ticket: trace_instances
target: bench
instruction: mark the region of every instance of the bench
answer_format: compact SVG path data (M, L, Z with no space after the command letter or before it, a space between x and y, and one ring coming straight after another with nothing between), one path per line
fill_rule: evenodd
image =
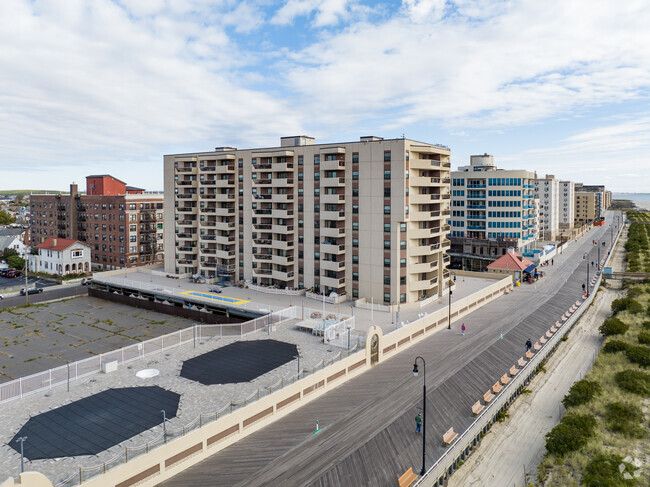
M486 404L490 402L495 396L492 394L491 390L489 390L483 395L483 399Z
M410 486L418 477L418 475L413 472L413 468L411 466L403 475L399 477L398 481L399 487L410 487Z
M496 382L492 387L492 391L496 394L498 394L503 388L499 382Z
M481 401L477 401L471 408L474 415L478 415L484 408L484 406L479 402Z
M539 341L542 345L546 343L547 341L544 337L540 337Z
M506 385L510 382L511 379L510 378L507 374L504 374L501 378L500 380L501 384Z
M560 328L562 325L563 324L558 321L556 321L555 326L558 328Z
M555 333L557 331L555 325L553 325L550 329L549 331L552 333Z
M545 333L545 337L550 339L552 337L553 333L550 330Z
M526 352L525 357L528 359L532 359L534 355L532 351L531 352L530 350Z
M522 357L521 356L517 363L518 366L520 367L524 367L526 364L526 360Z
M443 442L447 445L451 444L451 442L458 437L458 434L454 431L452 426L443 436Z
M576 301L575 306L578 307L581 305L580 301Z
M536 352L540 350L541 348L541 347L537 341L533 346L533 348Z
M510 368L509 372L511 376L515 376L519 371L519 369L514 365Z

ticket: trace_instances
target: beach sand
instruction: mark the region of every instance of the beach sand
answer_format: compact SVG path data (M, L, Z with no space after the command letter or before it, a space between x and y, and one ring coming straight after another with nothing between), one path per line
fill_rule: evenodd
M646 201L634 201L635 205L639 208L644 209L650 211L650 202Z

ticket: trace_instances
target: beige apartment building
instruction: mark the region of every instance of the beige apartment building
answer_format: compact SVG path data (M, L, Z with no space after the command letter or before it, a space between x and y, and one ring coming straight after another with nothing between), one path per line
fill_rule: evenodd
M588 191L575 191L575 208L574 212L575 218L575 227L587 224L591 224L594 220L600 216L601 208L600 193Z
M165 272L190 274L232 281L247 281L261 285L294 288L313 288L318 292L345 294L355 299L362 298L385 304L408 303L443 294L447 288L446 251L449 247L447 219L450 213L450 151L447 147L403 139L386 139L362 136L358 142L315 144L311 136L282 137L280 147L237 150L229 147L218 148L214 151L164 156L165 199L172 210L165 214L165 232L169 242L176 243L165 248Z

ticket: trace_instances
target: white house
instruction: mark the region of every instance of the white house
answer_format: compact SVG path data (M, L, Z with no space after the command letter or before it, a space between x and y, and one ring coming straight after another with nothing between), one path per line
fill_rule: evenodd
M43 272L51 274L61 275L85 273L89 273L91 269L91 248L86 244L77 240L58 238L50 238L35 247L38 251L38 256L30 256L30 270L38 272Z
M8 248L18 251L19 256L24 258L26 253L29 249L25 244L25 229L18 227L4 227L0 229L0 252L1 252Z

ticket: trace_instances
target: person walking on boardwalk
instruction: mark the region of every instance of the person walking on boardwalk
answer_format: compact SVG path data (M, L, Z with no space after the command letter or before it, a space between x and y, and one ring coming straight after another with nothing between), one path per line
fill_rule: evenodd
M525 344L526 346L526 350L527 352L531 350L532 346L532 341L529 339L528 339Z
M421 414L419 411L416 417L415 416L416 429L416 433L420 433L421 432L422 420Z
M461 327L461 331L463 336L464 336L466 329L464 322Z

